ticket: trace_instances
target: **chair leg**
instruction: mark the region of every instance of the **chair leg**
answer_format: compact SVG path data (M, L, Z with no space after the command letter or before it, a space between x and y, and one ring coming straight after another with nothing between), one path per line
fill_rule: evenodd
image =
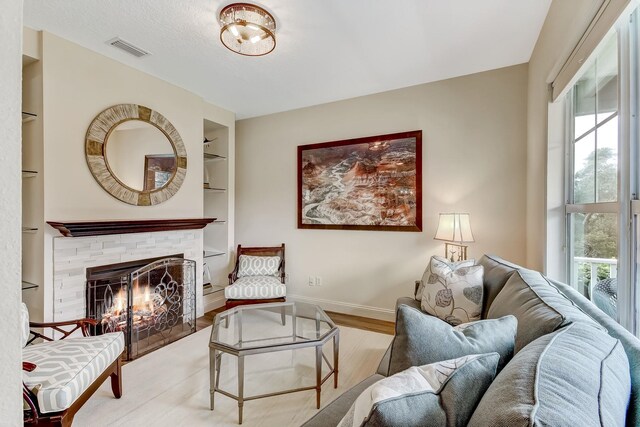
M286 325L285 307L281 307L281 318L283 326Z
M121 363L120 358L118 358L115 370L110 376L111 382L111 386L114 396L119 399L122 394L122 382L121 367Z

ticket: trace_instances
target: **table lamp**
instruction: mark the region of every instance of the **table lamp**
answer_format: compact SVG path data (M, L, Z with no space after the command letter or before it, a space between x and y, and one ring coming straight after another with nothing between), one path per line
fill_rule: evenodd
M462 243L475 242L470 225L470 215L466 213L440 213L438 227L434 239L445 241L445 258L449 258L451 262L467 260L467 246ZM454 258L457 253L457 259Z

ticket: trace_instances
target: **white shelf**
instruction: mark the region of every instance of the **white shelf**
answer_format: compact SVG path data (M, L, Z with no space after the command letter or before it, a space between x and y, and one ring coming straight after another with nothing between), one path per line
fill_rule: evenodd
M23 110L22 115L22 123L26 123L34 120L38 117L37 116L35 113L25 112Z
M32 227L22 227L22 232L25 233L34 233L38 231L38 228Z
M227 158L226 157L215 154L209 153L203 153L204 161L207 162L211 162L227 160Z
M22 170L22 178L32 178L36 176L38 172L37 171L27 170Z
M208 192L215 193L225 193L227 190L223 188L204 187L203 188L204 190Z
M21 288L24 292L24 290L35 289L39 287L37 284L25 281L22 281Z
M218 285L213 285L209 283L203 285L203 296L209 295L217 292L221 292L224 291L224 286Z
M213 249L205 249L204 252L203 257L206 258L214 257L219 256L225 255L225 252L223 252Z

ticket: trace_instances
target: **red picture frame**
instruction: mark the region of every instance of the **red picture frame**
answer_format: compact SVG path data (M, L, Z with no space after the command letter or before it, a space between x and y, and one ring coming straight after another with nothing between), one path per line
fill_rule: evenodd
M421 232L422 228L422 130L297 146L298 210L298 229L330 229Z

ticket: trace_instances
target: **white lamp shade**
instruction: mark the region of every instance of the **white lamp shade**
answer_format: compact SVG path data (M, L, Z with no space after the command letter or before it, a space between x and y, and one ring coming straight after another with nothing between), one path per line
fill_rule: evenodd
M465 213L447 213L445 214L440 214L438 227L434 239L439 240L464 243L463 242L475 242L470 225L470 215Z

